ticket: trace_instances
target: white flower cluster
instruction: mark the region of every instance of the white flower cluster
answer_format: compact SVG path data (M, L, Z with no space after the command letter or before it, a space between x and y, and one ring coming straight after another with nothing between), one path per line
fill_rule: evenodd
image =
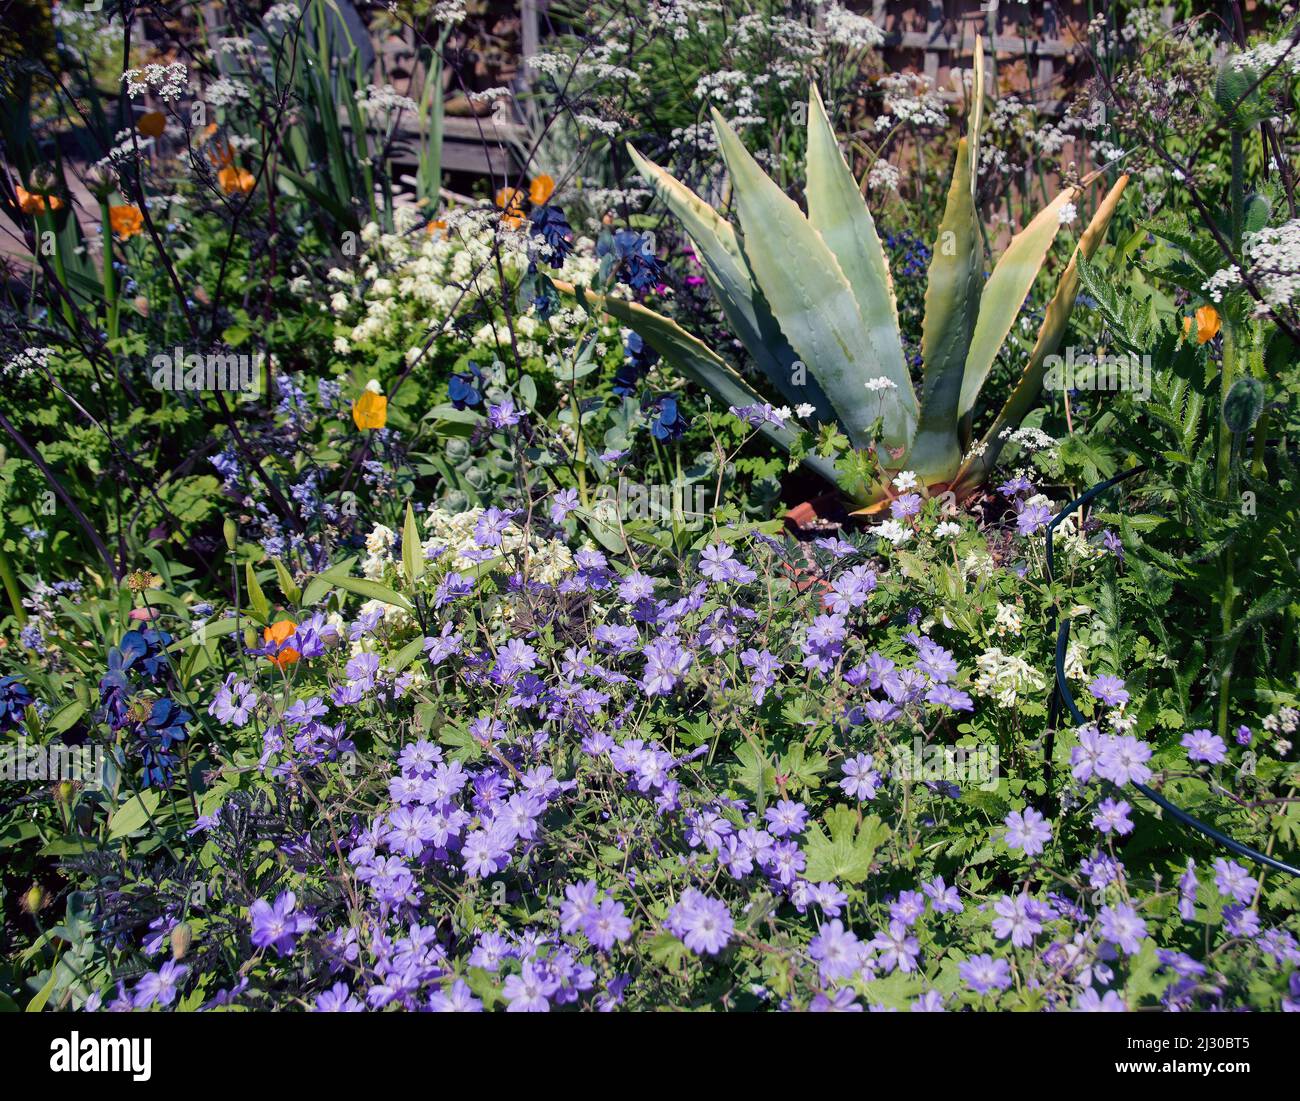
M836 3L832 3L823 13L823 20L830 39L834 43L856 49L876 48L884 43L884 34L870 19L850 11Z
M1293 734L1300 728L1300 710L1285 705L1277 712L1266 717L1263 723L1264 729L1272 733L1279 732Z
M169 102L180 98L188 83L188 69L182 62L174 62L168 65L150 64L141 69L132 69L123 73L122 79L126 85L129 96L133 99L145 94L152 89L164 100Z
M1019 609L1013 604L998 602L996 609L994 628L999 637L1008 634L1017 635L1021 633L1023 622Z
M898 192L901 176L900 169L882 158L874 163L868 175L868 187L873 190Z
M931 79L923 74L905 73L888 74L880 79L880 86L885 94L883 114L875 120L876 130L885 131L899 123L918 128L945 126L949 117L943 99L934 88Z
M464 20L467 14L465 0L438 0L433 9L432 16L436 22L449 26L457 24Z
M356 91L354 97L360 109L372 117L385 116L393 112L403 110L417 113L418 107L414 100L397 92L393 85L386 84L382 86L370 85L365 89Z
M1242 71L1250 70L1260 74L1278 67L1288 68L1294 73L1300 73L1300 46L1296 46L1291 40L1285 39L1270 43L1264 43L1236 54L1231 60L1232 68Z
M999 435L1001 439L1008 440L1019 445L1029 451L1042 451L1054 447L1058 441L1038 428L1028 426L1013 430L1009 425Z
M242 102L248 101L251 97L250 91L247 86L226 76L222 76L206 86L204 90L204 100L215 107L227 107Z
M971 686L973 692L992 698L1005 707L1014 707L1022 695L1037 695L1046 689L1046 681L1036 670L1023 659L1014 655L1004 654L999 646L988 650L976 659L977 675Z
M49 357L54 351L49 347L35 347L21 350L0 365L0 377L12 382L25 379L37 373L46 372Z
M418 226L424 216L410 206L397 210L396 232L388 235L372 222L362 228L361 238L367 249L354 270L332 269L327 278L335 288L328 305L339 318L334 347L337 355L366 354L371 348L421 348L432 332L443 330L438 342L461 342L465 339L446 324L453 312L469 313L481 301L496 301L500 296L496 258L498 251L507 280L519 277L528 267L536 242L523 230L502 225L495 209L462 209L440 215L447 228L428 233ZM581 309L556 309L544 320L532 306L514 318L514 340L504 321L482 323L469 337L472 347L493 350L514 345L523 358L541 360L557 371L571 350L572 338L589 323ZM577 285L592 285L599 267L590 238L580 238L556 276ZM617 343L617 326L605 324L599 333L602 340Z
M1300 294L1300 219L1294 219L1278 227L1267 227L1249 236L1245 243L1245 252L1252 275L1255 279L1266 302L1273 307L1284 307L1295 303Z
M1232 287L1239 285L1241 281L1240 269L1235 264L1217 272L1207 281L1202 285L1207 295L1213 302L1221 302L1225 292Z

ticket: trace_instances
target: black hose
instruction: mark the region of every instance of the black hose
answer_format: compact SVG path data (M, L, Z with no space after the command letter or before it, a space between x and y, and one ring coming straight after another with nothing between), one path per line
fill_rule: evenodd
M1133 782L1131 787L1183 824L1201 833L1227 849L1254 862L1300 878L1300 869L1243 844L1198 819L1145 785ZM1052 766L1055 731L1061 703L1077 725L1085 725L1087 720L1078 707L1068 687L1065 671L1065 661L1070 631L1070 618L1064 617L1058 628L1054 668L1054 687L1049 708L1049 731L1046 756L1049 770ZM1115 485L1144 471L1145 466L1138 466L1093 486L1067 505L1049 523L1046 533L1046 573L1049 586L1054 580L1054 556L1053 533L1066 517Z

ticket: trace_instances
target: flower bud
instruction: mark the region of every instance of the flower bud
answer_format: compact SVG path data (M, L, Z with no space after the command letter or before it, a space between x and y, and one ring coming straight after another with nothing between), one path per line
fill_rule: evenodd
M46 894L38 884L34 884L23 896L20 903L22 910L30 915L35 915L46 903Z
M171 931L170 938L173 960L178 961L183 959L192 943L193 939L192 929L188 923L182 922Z

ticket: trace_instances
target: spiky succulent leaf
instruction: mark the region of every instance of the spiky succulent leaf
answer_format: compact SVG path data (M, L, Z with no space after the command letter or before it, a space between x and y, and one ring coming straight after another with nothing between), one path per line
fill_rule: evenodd
M956 471L961 458L961 443L958 434L958 411L965 365L979 311L983 247L970 185L970 148L968 138L960 139L944 215L929 268L922 333L923 389L919 423L904 464L930 483L947 482Z
M834 424L835 413L823 390L807 371L798 372L795 364L798 358L781 331L751 273L733 226L706 202L661 167L648 160L629 144L627 148L635 166L670 210L677 216L691 239L710 286L733 331L776 390L790 405L811 404L819 421Z
M983 115L985 78L982 36L977 35L974 47L970 112L969 110L967 136L970 152L968 169L972 197L976 197L978 184L979 155Z
M872 423L882 417L884 442L890 447L906 447L910 425L903 396L896 391L867 392L864 382L880 373L879 356L872 344L852 290L836 258L793 201L762 170L724 118L715 109L713 119L720 147L730 174L743 236L742 243L750 267L786 338L821 385L835 409L844 432L857 448L868 445Z
M979 485L988 477L1005 443L1004 431L1014 430L1037 401L1046 371L1046 359L1056 351L1064 335L1080 284L1078 258L1091 259L1100 245L1130 177L1126 175L1120 178L1104 198L1083 234L1048 306L1034 346L1021 377L981 443L964 462L955 483L959 492Z
M1063 208L1078 198L1078 189L1070 188L1063 192L1037 214L1025 228L1015 236L994 267L981 295L978 321L971 342L963 373L958 418L964 417L971 412L995 359L1019 313L1061 225L1060 214Z
M915 398L903 351L890 269L873 220L852 173L837 144L833 130L816 87L810 86L808 111L807 186L808 221L821 236L838 261L850 285L879 360L879 374L890 379L898 389L904 409L915 422Z
M726 407L765 404L764 400L728 363L670 319L637 303L615 298L556 282L557 289L574 295L588 312L602 311L633 330L675 370L707 391ZM764 422L758 431L787 452L794 450L796 442L795 430ZM833 484L837 484L837 474L832 460L816 454L806 454L802 460L803 464Z

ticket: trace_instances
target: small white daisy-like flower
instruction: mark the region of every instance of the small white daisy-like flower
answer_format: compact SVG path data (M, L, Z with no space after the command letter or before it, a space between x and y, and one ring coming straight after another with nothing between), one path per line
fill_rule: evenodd
M884 376L879 376L866 381L865 385L866 389L873 392L896 388L896 383Z
M893 484L899 491L906 491L915 487L918 483L917 475L913 471L907 470L902 470L893 478Z
M936 538L948 538L957 536L960 532L960 525L952 521L945 521L937 525L934 534Z
M795 413L800 419L805 419L813 415L815 408L812 404L803 403L796 406Z
M1068 225L1072 224L1076 221L1078 212L1075 203L1065 203L1058 212L1058 221L1060 225Z
M899 546L909 541L913 533L911 529L902 525L899 521L891 519L883 522L871 529L873 533L887 540L895 546Z

